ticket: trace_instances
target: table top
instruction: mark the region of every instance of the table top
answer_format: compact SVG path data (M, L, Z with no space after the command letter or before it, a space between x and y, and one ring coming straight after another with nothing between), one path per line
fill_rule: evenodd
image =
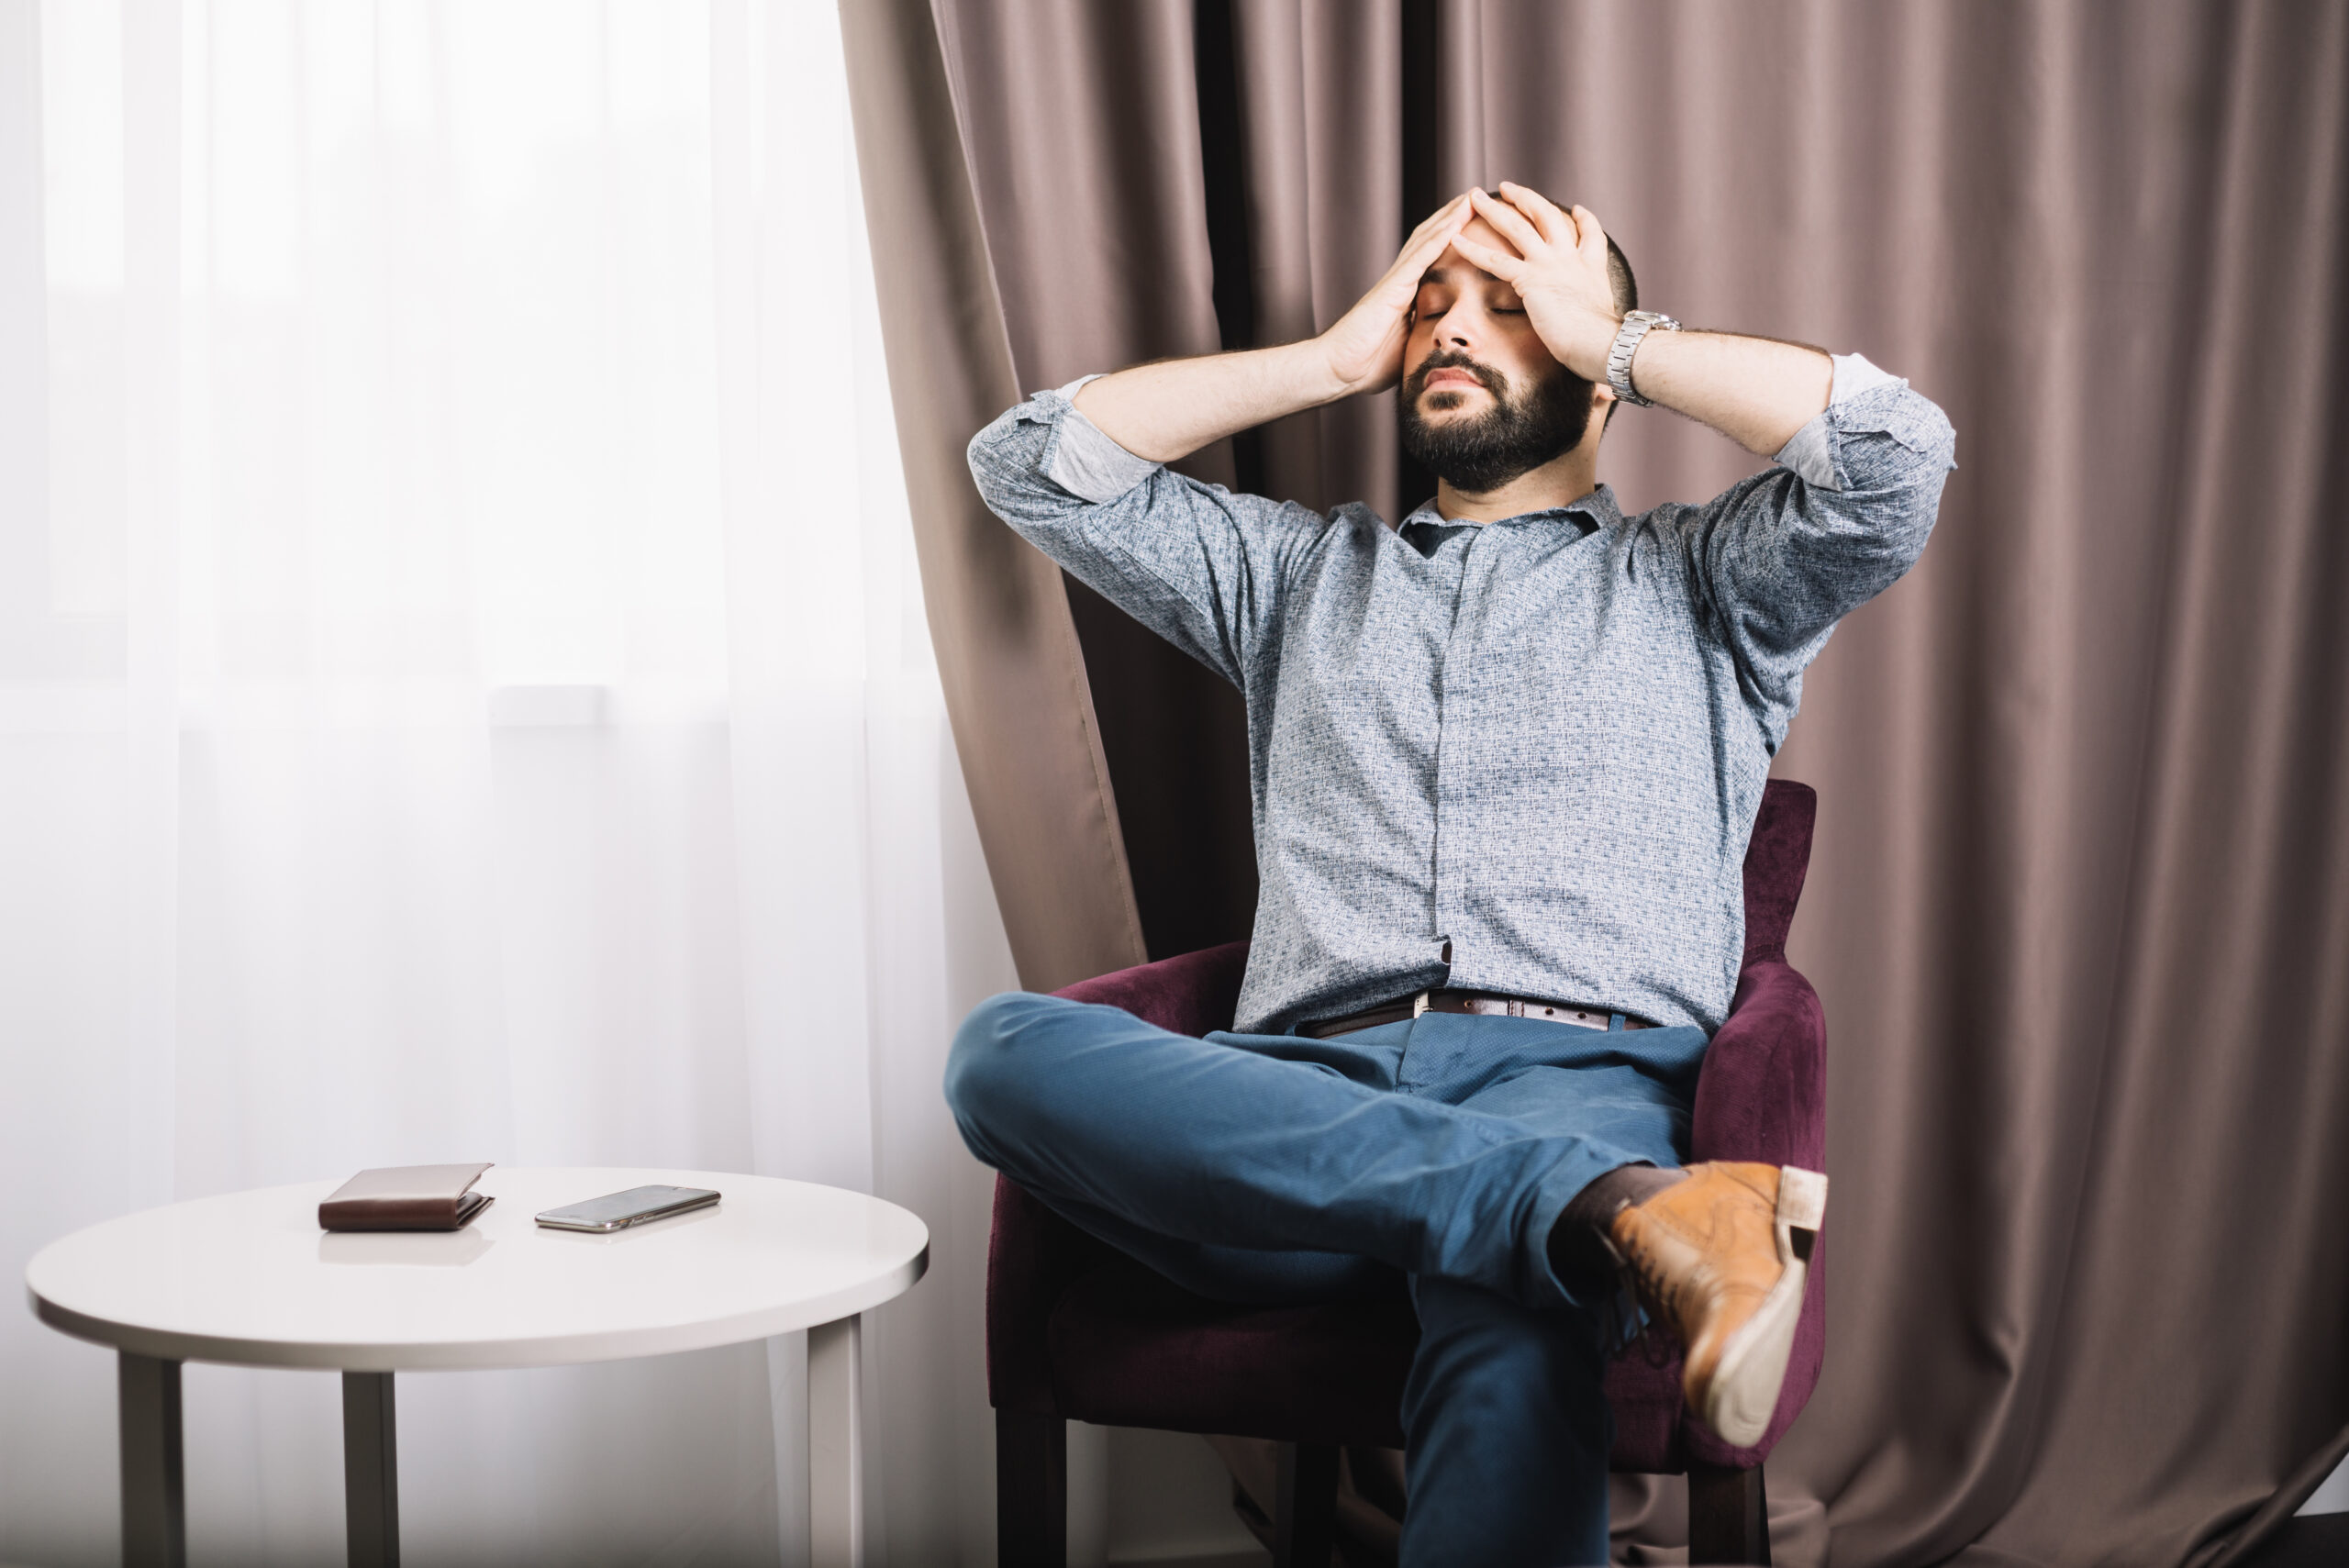
M325 1233L317 1224L317 1205L340 1184L332 1180L197 1199L109 1220L61 1239L35 1254L26 1273L32 1307L43 1322L79 1338L159 1358L263 1365L379 1371L538 1366L651 1355L732 1343L829 1322L865 1310L910 1288L928 1266L928 1229L898 1206L841 1188L740 1174L658 1169L492 1167L477 1185L497 1200L458 1232ZM718 1189L718 1206L604 1236L538 1228L535 1213L651 1183Z

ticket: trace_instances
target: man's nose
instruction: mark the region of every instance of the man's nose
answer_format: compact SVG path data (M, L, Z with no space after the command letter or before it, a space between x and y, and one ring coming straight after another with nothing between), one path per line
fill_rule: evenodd
M1477 341L1486 324L1482 312L1465 302L1458 302L1446 310L1438 324L1437 340L1445 347L1467 349Z

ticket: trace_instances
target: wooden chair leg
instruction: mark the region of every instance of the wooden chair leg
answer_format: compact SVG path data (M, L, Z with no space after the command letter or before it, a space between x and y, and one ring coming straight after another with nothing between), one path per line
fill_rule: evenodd
M1067 1568L1066 1424L1064 1418L996 1411L998 1568Z
M1335 1547L1335 1522L1340 1450L1336 1445L1286 1443L1279 1444L1274 1528L1274 1568L1329 1568Z
M1747 1471L1692 1462L1687 1472L1690 1564L1743 1564L1753 1568L1767 1568L1771 1562L1764 1473L1760 1465Z

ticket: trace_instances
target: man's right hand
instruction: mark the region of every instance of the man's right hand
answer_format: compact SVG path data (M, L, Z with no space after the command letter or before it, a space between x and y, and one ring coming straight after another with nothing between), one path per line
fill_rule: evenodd
M1382 390L1397 382L1420 279L1474 214L1465 193L1420 224L1381 281L1323 334L1286 346L1140 365L1088 382L1076 395L1075 406L1100 429L1129 450L1152 462L1173 462L1222 437L1354 394Z
M1398 381L1410 318L1421 279L1474 215L1469 193L1462 193L1421 223L1413 232L1385 275L1353 307L1317 339L1326 354L1330 371L1342 390L1340 395L1383 391Z

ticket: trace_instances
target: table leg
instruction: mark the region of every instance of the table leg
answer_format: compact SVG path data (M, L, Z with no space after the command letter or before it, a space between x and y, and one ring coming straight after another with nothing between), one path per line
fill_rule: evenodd
M124 1351L118 1353L118 1416L123 1561L127 1568L183 1568L185 1563L181 1362Z
M389 1372L346 1372L342 1373L347 1544L349 1568L396 1568L399 1557L394 1374Z
M865 1561L861 1455L861 1318L853 1316L807 1330L809 1537L811 1568L862 1568Z

